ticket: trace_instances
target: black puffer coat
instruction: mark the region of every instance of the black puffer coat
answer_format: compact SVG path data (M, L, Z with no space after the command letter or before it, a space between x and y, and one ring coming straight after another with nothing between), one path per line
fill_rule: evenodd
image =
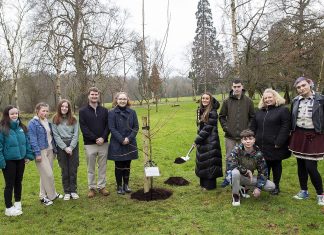
M195 173L199 178L212 179L223 176L222 169L222 159L220 143L218 133L217 121L218 119L217 109L218 109L220 105L218 101L214 97L211 102L212 102L213 106L209 114L209 118L207 123L201 122L198 123L198 134L195 140L195 144L197 145L196 158L196 166ZM200 114L202 110L198 109L197 113ZM197 120L200 120L199 116Z
M286 107L282 106L274 107L276 106L271 106L267 109L263 108L258 111L255 116L252 120L250 129L255 132L256 136L256 143L264 155L266 160L282 160L286 158L290 157L291 153L288 149L288 141L290 130L290 112ZM275 148L275 146L279 146L279 148Z

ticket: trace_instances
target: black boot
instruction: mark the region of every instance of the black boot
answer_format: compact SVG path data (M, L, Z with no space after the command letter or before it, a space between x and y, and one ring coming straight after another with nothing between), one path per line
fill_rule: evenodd
M280 191L279 186L275 186L277 187L272 191L269 193L272 195L279 195Z
M130 171L129 167L128 169L124 169L123 174L123 188L126 193L131 193L131 190L128 185L129 181Z
M124 195L125 193L124 188L120 185L118 185L117 188L117 194L119 194Z
M128 185L129 184L124 184L123 187L124 192L129 193L131 193L132 192Z

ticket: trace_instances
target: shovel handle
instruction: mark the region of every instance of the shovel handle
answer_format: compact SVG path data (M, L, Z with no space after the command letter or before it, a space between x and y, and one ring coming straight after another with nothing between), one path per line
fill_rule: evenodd
M186 156L188 156L192 151L195 147L194 143L189 150Z

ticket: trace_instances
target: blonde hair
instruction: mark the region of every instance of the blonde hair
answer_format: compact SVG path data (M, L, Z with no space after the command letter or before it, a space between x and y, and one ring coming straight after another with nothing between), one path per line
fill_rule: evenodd
M114 95L114 99L112 103L112 106L115 107L117 106L117 100L121 94L124 94L127 98L127 102L126 107L130 107L131 106L131 102L127 93L125 92L117 92L115 96Z
M39 102L41 103L36 104L35 109L35 113L38 114L38 112L39 112L41 108L46 107L49 109L49 105L48 104L44 102Z
M259 103L258 106L259 109L265 108L266 106L264 102L263 96L264 98L265 93L270 93L274 96L275 102L275 106L277 107L281 105L285 104L285 99L281 96L280 95L278 92L270 88L267 88L263 93L263 94Z

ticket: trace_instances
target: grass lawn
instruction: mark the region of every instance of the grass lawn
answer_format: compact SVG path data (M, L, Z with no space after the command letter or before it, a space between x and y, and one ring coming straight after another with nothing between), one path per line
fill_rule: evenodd
M68 201L56 200L52 206L46 207L41 204L38 199L39 185L39 176L33 161L26 166L23 184L23 215L15 218L9 218L4 215L4 197L0 196L0 204L2 208L0 215L0 234L168 234L323 234L324 228L324 209L316 204L316 192L309 181L310 199L302 201L293 200L292 196L299 190L296 161L293 157L283 162L283 174L281 182L281 192L279 196L272 196L265 192L261 193L261 198L242 199L240 207L232 207L230 186L224 189L218 187L223 179L217 179L218 189L210 191L202 191L199 186L199 181L194 172L195 162L195 153L191 153L191 158L186 164L178 165L173 163L175 158L186 154L196 135L195 119L197 104L188 99L181 99L179 107L171 107L173 100L166 104L161 104L157 114L152 106L151 119L151 131L155 132L162 126L153 139L153 159L158 165L162 175L154 179L154 187L164 188L172 190L173 194L168 200L143 202L130 199L130 195L120 196L116 194L113 162L109 161L107 169L107 187L111 193L107 198L99 195L92 199L87 199L87 179L85 159L82 140L80 138L80 165L78 173L78 192L81 199ZM143 154L140 152L140 158L132 163L130 185L133 191L143 188ZM170 186L162 183L171 176L180 176L190 181L189 186ZM57 191L62 193L62 187L59 166L55 160L55 179ZM146 110L142 107L135 107L140 121ZM222 149L224 154L224 144L223 131L219 128ZM320 161L319 166L320 171L324 177L324 164ZM142 145L141 132L138 136L139 149ZM4 179L0 176L0 187L4 188Z

